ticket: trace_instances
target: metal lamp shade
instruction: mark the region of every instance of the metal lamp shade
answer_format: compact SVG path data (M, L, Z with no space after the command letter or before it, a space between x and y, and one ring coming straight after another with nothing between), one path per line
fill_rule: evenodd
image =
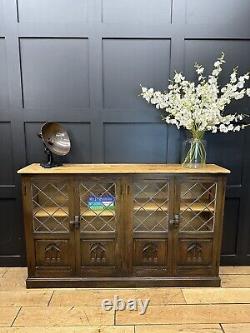
M41 133L42 139L45 145L53 154L61 156L64 156L68 154L70 150L71 146L70 140L67 132L66 131L60 124L51 122L48 122L43 125L41 129Z

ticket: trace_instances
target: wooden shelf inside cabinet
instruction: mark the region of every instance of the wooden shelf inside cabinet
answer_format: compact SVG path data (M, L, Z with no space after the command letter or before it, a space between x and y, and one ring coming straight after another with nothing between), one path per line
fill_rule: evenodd
M35 209L33 211L33 215L34 215L39 218L44 218L52 216L57 217L65 217L69 215L68 212L68 208L64 207L58 208L60 207L54 206L46 207L45 205L44 207Z
M57 207L45 207L41 209L35 209L33 214L37 217L44 218L51 216L58 217L64 217L68 216L67 209L66 207L59 208ZM134 205L134 210L144 212L142 211L168 212L168 205L161 205L160 203L156 204L150 203L145 203L141 202ZM213 212L215 207L207 207L206 203L195 203L189 207L184 204L181 205L180 210L190 212L202 212L200 211L209 212ZM103 216L101 217L110 216L114 216L116 210L110 210L106 209L104 210L81 210L81 216L89 217L94 216Z
M141 209L142 213L145 209L145 211L152 211L163 212L168 211L168 205L164 204L160 202L156 202L155 204L151 202L149 203L141 201L142 202L137 202L134 206L134 210L138 211ZM188 204L190 203L184 204L186 203L181 204L180 209L181 211L194 212L202 212L200 211L208 212L212 212L214 211L214 207L209 207L209 203L203 202L205 203L195 203L191 205Z
M203 212L201 211L208 212L214 212L215 208L213 206L209 206L209 203L203 202L205 203L195 203L191 204L187 203L188 204L183 203L181 204L180 209L181 211L194 212Z
M39 218L47 218L51 216L58 217L65 217L69 215L67 212L69 210L65 207L60 208L56 207L52 207L44 207L40 209L35 209L34 211L34 215ZM110 210L107 209L103 210L81 210L81 216L89 217L93 216L103 216L101 217L110 216L114 216L115 212L114 210Z
M115 210L110 210L107 209L103 210L89 210L81 211L81 216L87 217L102 216L100 217L110 216L114 216L115 212Z

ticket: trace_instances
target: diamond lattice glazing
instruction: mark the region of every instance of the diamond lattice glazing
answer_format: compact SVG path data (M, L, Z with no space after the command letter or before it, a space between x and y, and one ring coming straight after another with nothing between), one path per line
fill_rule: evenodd
M181 196L180 227L180 231L186 232L199 231L213 231L214 227L215 215L215 209L217 189L217 183L203 183L197 182L195 183L181 184Z
M65 232L69 232L69 213L68 209L69 205L68 201L69 201L67 190L67 185L64 183L45 183L47 184L42 183L32 183L32 193L33 215L33 231L37 233L42 232L48 233Z
M169 198L168 194L169 188L169 184L164 182L156 182L158 181L149 183L143 182L134 184L134 223L133 230L136 231L150 232L167 231L168 229L168 204Z
M113 232L116 230L116 216L115 205L116 183L81 183L79 188L80 192L81 223L81 232L104 232L108 231ZM88 202L90 198L98 199L98 205L95 209L95 206L91 206ZM105 203L105 197L114 198L114 201L109 203Z

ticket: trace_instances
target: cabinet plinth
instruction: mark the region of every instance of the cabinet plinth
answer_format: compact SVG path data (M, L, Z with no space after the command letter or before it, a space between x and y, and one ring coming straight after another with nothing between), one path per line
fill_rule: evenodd
M162 286L220 286L220 280L218 276L225 192L226 176L230 171L215 165L207 165L201 168L191 169L175 164L109 164L67 165L50 169L44 169L37 164L33 164L18 171L22 176L23 205L28 269L27 287L131 287Z

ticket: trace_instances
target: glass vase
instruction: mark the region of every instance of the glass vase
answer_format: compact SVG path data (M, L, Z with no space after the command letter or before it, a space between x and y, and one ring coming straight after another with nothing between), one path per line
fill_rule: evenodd
M197 138L192 138L188 139L183 142L182 159L182 165L186 167L195 168L201 167L205 165L206 163L206 140Z

